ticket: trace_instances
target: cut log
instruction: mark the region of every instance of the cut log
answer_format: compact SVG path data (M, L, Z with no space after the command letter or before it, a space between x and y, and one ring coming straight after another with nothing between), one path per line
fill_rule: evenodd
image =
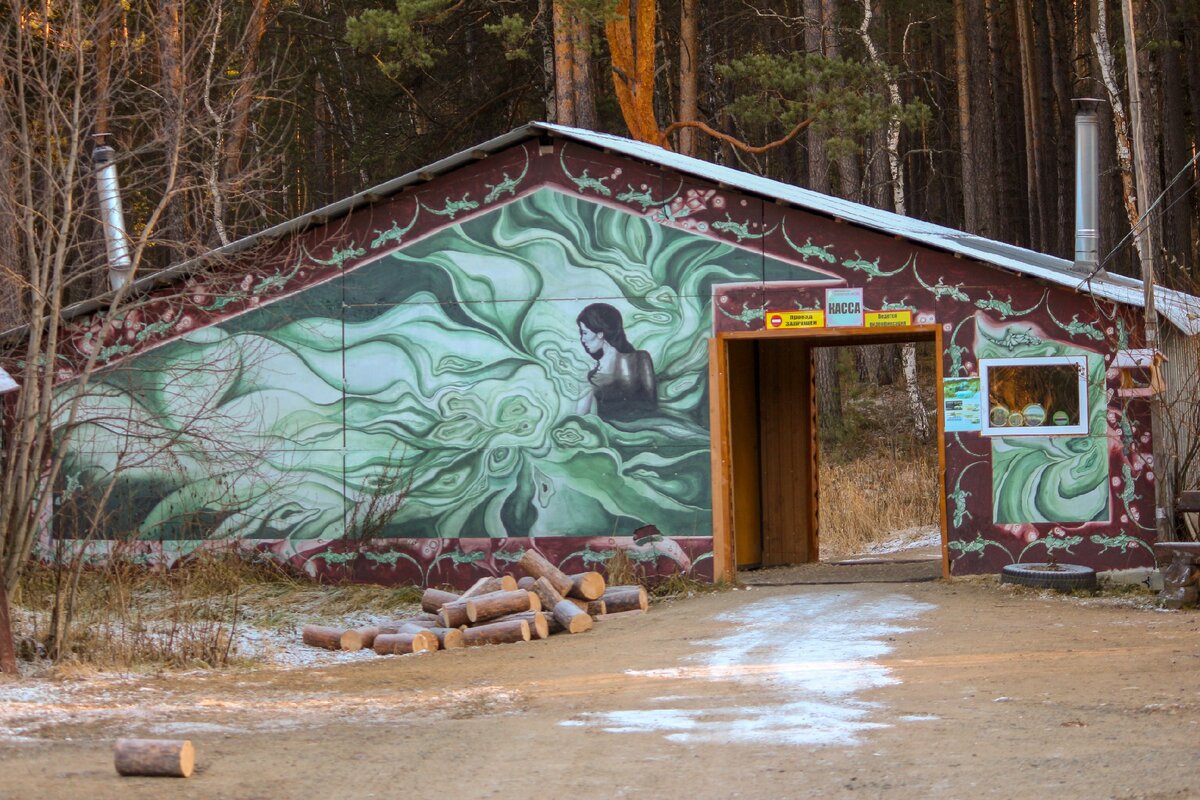
M330 650L337 650L356 651L363 648L363 636L355 630L350 630L325 626L311 625L305 625L302 630L302 640L307 645Z
M531 639L530 624L524 619L512 620L495 622L470 628L462 632L464 645L468 647L526 641Z
M451 592L431 588L425 590L422 596L421 606L424 611L432 613L437 613L445 604L459 600L460 596Z
M647 612L640 609L632 609L634 610L612 613L607 613L593 617L594 621L606 621L625 617L644 616Z
M550 634L550 618L543 612L533 610L509 615L495 620L495 622L502 622L521 619L525 620L530 625L531 638L542 639L548 638Z
M563 598L562 594L557 591L549 580L545 578L537 578L529 591L530 591L538 596L542 609L549 611L553 609Z
M568 597L564 599L573 604L578 608L586 612L590 601L588 601L573 597Z
M476 582L472 587L462 594L460 599L468 599L481 595L501 591L512 591L518 589L516 581L512 576L505 575L500 577L485 577Z
M374 639L373 650L379 655L402 654L427 651L437 651L439 644L436 636L427 630L420 632L402 632L394 634L380 634Z
M605 594L606 584L603 574L593 571L568 576L572 582L572 587L569 592L570 596L589 601L600 599Z
M553 607L553 615L566 632L573 634L584 632L591 629L593 624L592 618L569 599L564 599Z
M648 609L648 597L645 589L637 585L619 586L609 587L604 594L603 598L607 606L607 613L617 613L637 609L644 611Z
M167 740L122 738L117 740L114 751L114 761L117 772L123 776L168 777L190 777L194 768L194 749L190 740Z
M363 626L352 630L361 636L361 648L368 649L373 646L374 640L379 633L383 632L379 626Z
M571 589L573 584L570 578L547 560L539 553L532 549L526 549L519 562L528 574L538 578L546 578L558 593L565 596Z
M528 591L532 591L532 588L537 578L530 576L521 577L517 582L518 588L523 589Z
M437 627L429 630L437 639L440 649L446 650L462 648L465 646L462 631L457 628L451 628Z
M586 607L584 610L591 616L603 615L607 613L606 602L601 599L588 602Z
M450 602L442 607L440 614L442 627L455 628L474 623L477 618L476 600L472 599Z
M495 592L475 597L470 602L474 603L475 609L475 616L470 620L478 625L510 614L531 610L533 599L537 598L533 593L518 589L510 592Z

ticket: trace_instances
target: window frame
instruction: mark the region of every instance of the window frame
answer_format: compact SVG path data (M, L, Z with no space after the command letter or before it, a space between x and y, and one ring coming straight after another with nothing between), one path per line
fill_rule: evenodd
M1063 356L1020 357L1010 358L983 358L978 361L980 384L982 435L994 437L1027 436L1080 436L1089 434L1090 409L1089 404L1088 366L1086 354ZM1050 366L1074 365L1077 369L1079 378L1077 383L1080 418L1077 424L1062 426L1046 424L1035 426L992 426L991 421L991 409L989 371L996 367Z

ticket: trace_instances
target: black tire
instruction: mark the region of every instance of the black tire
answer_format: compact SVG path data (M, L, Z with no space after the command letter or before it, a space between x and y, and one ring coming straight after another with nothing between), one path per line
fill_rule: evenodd
M1079 589L1095 589L1097 585L1097 577L1094 569L1082 565L1039 563L1011 564L1002 568L1000 578L1001 583L1010 583L1040 588L1048 588L1066 592Z

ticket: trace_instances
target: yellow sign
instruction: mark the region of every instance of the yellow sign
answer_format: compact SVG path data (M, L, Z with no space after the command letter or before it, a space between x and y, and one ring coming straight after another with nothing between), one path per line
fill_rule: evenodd
M770 330L799 329L806 328L817 328L824 327L825 321L824 312L820 310L793 310L775 311L767 310L765 314L766 327Z
M889 311L866 311L864 317L864 327L871 328L904 327L912 326L912 312L908 310L891 310Z

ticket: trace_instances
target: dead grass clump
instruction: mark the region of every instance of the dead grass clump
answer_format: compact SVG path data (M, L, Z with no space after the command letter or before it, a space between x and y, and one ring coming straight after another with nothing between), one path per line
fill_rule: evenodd
M897 450L884 443L864 442L853 460L822 459L819 472L821 553L823 557L839 557L861 553L870 545L883 540L891 532L937 523L939 514L937 449L935 445L918 446Z

